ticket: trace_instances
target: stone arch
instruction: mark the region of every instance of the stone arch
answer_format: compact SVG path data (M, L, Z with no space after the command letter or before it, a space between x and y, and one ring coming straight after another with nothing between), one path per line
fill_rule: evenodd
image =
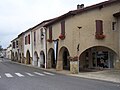
M50 68L56 68L56 63L54 53L54 49L52 48L50 48L48 52L48 65L46 65Z
M114 66L116 58L117 60L117 56L116 52L109 48L104 46L94 46L92 47L91 47L85 50L80 54L79 59L80 60L79 63L80 70L93 69L97 69L102 67L103 68L113 68L116 66ZM102 60L103 66L101 63Z
M26 64L31 64L31 59L29 50L27 50L26 55Z
M11 58L14 62L14 52L12 52Z
M34 61L34 66L38 66L38 55L36 51L34 52L34 56L33 63Z
M59 67L61 67L61 69L64 69L64 70L70 70L70 61L69 61L68 56L70 56L68 49L66 47L63 46L63 47L60 48L60 50L59 50L59 60L57 64L61 65ZM62 66L62 67L61 66Z
M18 61L18 55L16 51L15 54L15 61Z
M40 54L40 66L43 68L45 68L45 55L44 51L41 51Z

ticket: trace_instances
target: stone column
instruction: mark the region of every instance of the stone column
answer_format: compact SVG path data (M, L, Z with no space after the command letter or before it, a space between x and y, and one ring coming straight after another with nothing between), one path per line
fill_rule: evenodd
M77 61L70 61L70 73L74 74L78 74L79 72L79 65L78 67L79 62Z
M69 57L70 63L70 73L74 74L78 74L79 72L79 65L78 56L74 56L76 57Z
M63 61L59 59L57 62L56 69L58 71L64 70L63 69Z
M48 58L47 63L47 67L45 68L50 69L51 67L51 62L50 58Z

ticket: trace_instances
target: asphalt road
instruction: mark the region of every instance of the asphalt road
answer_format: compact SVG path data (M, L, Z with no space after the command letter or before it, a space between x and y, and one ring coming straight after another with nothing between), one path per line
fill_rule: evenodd
M14 63L5 59L3 60L0 59L0 90L120 90L120 84L108 82L87 79L74 77L64 75L51 72L50 72L35 68L22 65Z

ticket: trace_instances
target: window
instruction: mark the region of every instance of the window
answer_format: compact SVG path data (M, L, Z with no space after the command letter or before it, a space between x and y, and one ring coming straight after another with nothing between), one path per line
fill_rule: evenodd
M15 48L15 42L13 42L13 48Z
M116 22L112 22L112 30L115 31L116 30L115 26L116 28Z
M36 45L36 32L34 32L34 45Z
M96 20L96 36L95 34L96 39L104 39L105 37L105 35L103 35L103 21L101 20Z
M65 39L65 21L63 21L65 20L61 21L61 33L59 37L62 41L63 40Z
M61 21L61 34L64 35L65 35L65 21L63 21L65 20Z
M96 35L102 35L103 33L103 21L101 20L96 20Z
M27 35L25 38L25 45L27 45Z
M30 33L28 36L28 44L30 44Z
M52 40L52 26L50 26L49 29L49 39Z
M42 27L40 30L40 39L42 40L44 38L43 29Z
M16 41L16 48L18 48L18 41Z

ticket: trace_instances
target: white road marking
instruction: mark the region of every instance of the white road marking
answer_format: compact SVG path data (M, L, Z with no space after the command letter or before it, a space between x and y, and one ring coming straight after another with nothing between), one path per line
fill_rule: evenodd
M39 73L37 72L33 72L36 74L41 76L45 76L45 74Z
M14 77L9 73L5 73L5 76L8 77Z
M20 77L24 77L25 76L19 73L15 73L16 75Z
M1 79L1 75L0 77Z
M43 72L43 73L49 75L53 75L51 76L55 75L55 74L47 72Z
M29 73L26 72L26 74L30 76L35 76L33 74Z

